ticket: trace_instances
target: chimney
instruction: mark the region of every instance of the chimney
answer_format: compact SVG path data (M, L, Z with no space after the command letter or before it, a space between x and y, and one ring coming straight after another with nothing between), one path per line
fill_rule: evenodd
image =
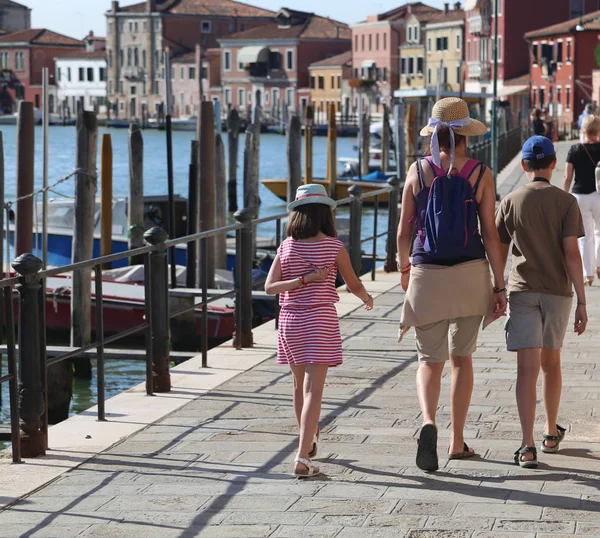
M454 6L455 10L457 10L457 11L462 9L462 5L460 1L458 2L456 2Z
M336 25L335 27L335 31L334 35L335 39L339 39L339 26Z
M146 11L150 13L151 12L153 11L154 7L154 0L146 0Z
M112 3L112 10L111 8L112 13L117 13L115 12L119 11L119 1L117 0L113 0Z
M450 5L447 1L445 4L444 2L444 13L447 14L448 14Z

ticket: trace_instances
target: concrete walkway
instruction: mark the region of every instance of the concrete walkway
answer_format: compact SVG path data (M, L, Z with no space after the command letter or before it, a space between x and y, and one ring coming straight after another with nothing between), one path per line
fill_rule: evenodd
M467 427L467 441L481 456L468 461L441 461L441 471L428 476L414 466L417 433L421 420L413 381L417 364L413 337L407 337L401 346L395 342L403 297L395 275L381 275L376 286L382 292L370 314L343 297L341 322L346 362L329 373L322 416L321 466L326 475L301 482L289 476L297 441L291 398L291 375L271 358L179 408L169 416L145 428L0 513L0 537L101 537L180 538L196 536L248 538L271 537L335 537L339 538L422 537L536 538L562 536L600 536L600 340L600 286L589 291L590 330L579 339L569 334L564 353L564 393L560 422L570 430L559 455L541 455L540 469L525 471L512 464L512 454L521 441L515 402L515 355L506 352L501 320L482 333L475 359L475 390ZM445 376L439 413L440 455L445 453L449 436L449 377ZM505 175L514 187L522 182L512 174Z

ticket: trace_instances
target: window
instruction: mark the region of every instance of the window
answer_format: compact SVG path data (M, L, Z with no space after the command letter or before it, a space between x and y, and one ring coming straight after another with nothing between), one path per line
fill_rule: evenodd
M57 68L56 77L58 82L61 82L61 68L59 67ZM3 62L2 55L0 55L0 67L3 68L4 68Z
M287 106L289 107L293 107L294 105L294 94L293 89L289 88L287 90L286 88Z
M204 33L211 33L211 22L209 21L202 21L201 24L201 32Z
M231 69L231 52L229 51L224 51L224 70L226 71L230 71Z
M412 42L413 38L413 32L412 34L413 29L412 26L409 26L408 29L408 36L407 40L408 42Z
M139 66L139 50L136 46L136 48L134 48L134 66Z
M566 99L565 108L568 110L570 110L571 106L571 89L570 87L566 87Z
M388 69L389 68L385 67L383 69L383 81L386 82L388 81Z
M341 89L341 75L338 75L337 78L337 88L340 89Z
M456 35L456 50L459 51L460 51L462 47L461 38L462 37L459 32L459 34Z
M133 22L131 21L129 21L129 32L133 32Z
M316 86L315 77L314 75L310 77L310 87L311 89L315 89Z
M131 66L132 64L132 50L133 49L129 48L127 50L127 66Z
M106 80L106 68L102 67L100 67L99 70L99 81L101 82L105 82Z
M22 52L16 52L15 55L15 70L17 71L21 71L25 69L24 64L24 53Z
M424 61L423 57L418 57L417 60L417 73L420 75L424 74L423 73Z
M461 68L459 65L456 70L456 82L459 84L461 84Z
M361 37L361 46L363 52L365 49L365 36L364 33Z
M144 21L143 24L143 32L147 32L147 22Z
M387 35L385 32L383 35L383 50L387 50Z
M436 50L439 51L447 51L448 49L448 37L441 37L436 39Z
M265 104L268 104L269 102L269 92L267 91L265 91Z
M282 66L282 58L281 53L277 51L270 52L269 59L270 68L273 70L281 70Z
M429 68L427 70L427 84L431 84L432 82L432 70L433 69Z
M94 69L92 68L87 68L87 81L90 82L94 82Z
M571 62L572 43L572 41L568 39L567 43L566 60L567 62Z
M380 38L379 34L380 33L376 34L376 43L375 50L377 50L378 52L380 45Z
M157 80L153 81L153 94L155 94L155 95L159 94L159 82L160 81Z
M67 79L70 83L72 79L71 71L71 69L69 66L67 69Z
M359 72L358 68L354 68L354 78L359 78Z
M443 69L443 81L446 85L448 82L448 69L449 68L445 67Z
M336 86L335 85L336 77L332 76L331 77L331 89L335 89Z
M0 53L0 68L4 69L8 69L9 67L9 54L7 53Z
M147 67L147 59L146 50L143 50L142 53L142 65L144 69Z
M78 78L79 82L81 82L85 81L85 72L84 68L80 67L78 71Z
M206 67L202 67L201 70L201 79L208 79L208 68Z
M224 91L225 105L227 106L231 104L231 89L227 88Z
M134 32L138 32L138 22L135 22L134 25Z
M318 75L318 89L323 90L324 88L324 76L320 75L319 77Z
M562 63L563 61L563 41L558 41L556 47L556 59L557 63Z
M429 38L427 40L427 51L430 52L432 51L432 40L433 39Z
M562 104L561 95L561 87L557 87L556 95L556 99L558 104Z
M355 51L358 51L358 35L356 35L355 38L354 43L355 41Z
M372 34L369 34L368 38L368 42L369 46L368 47L370 52L372 49Z
M196 78L196 68L194 67L189 67L188 70L188 76L189 80L195 80Z
M412 57L411 56L408 60L408 73L413 74L414 74L414 58Z
M244 107L245 90L243 88L239 88L238 91L238 106L240 107Z
M132 95L136 95L137 91L137 90L136 86L131 86L130 89L130 94Z
M286 51L286 67L288 71L290 71L294 69L294 65L293 60L294 60L293 55L294 55L293 50L290 50Z
M407 65L406 58L401 58L401 74L406 74L406 67Z

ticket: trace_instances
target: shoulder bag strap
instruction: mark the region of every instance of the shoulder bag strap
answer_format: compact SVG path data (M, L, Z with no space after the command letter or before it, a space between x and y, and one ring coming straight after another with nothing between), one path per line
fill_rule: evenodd
M587 154L590 160L591 160L595 167L598 166L599 163L595 161L594 160L591 155L587 148L586 149L585 144L582 143L581 145Z

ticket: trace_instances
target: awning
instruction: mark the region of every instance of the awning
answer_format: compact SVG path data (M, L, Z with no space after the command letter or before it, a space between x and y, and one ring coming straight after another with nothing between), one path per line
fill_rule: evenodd
M505 85L499 92L499 96L505 97L519 93L524 92L529 92L529 85Z
M375 64L375 61L369 60L365 60L364 62L363 60L362 67L364 68L368 68L368 69L372 68Z
M238 55L238 62L244 65L247 65L253 63L259 63L261 62L268 63L269 59L269 55L270 51L268 47L254 46L243 47L243 48L239 50Z

